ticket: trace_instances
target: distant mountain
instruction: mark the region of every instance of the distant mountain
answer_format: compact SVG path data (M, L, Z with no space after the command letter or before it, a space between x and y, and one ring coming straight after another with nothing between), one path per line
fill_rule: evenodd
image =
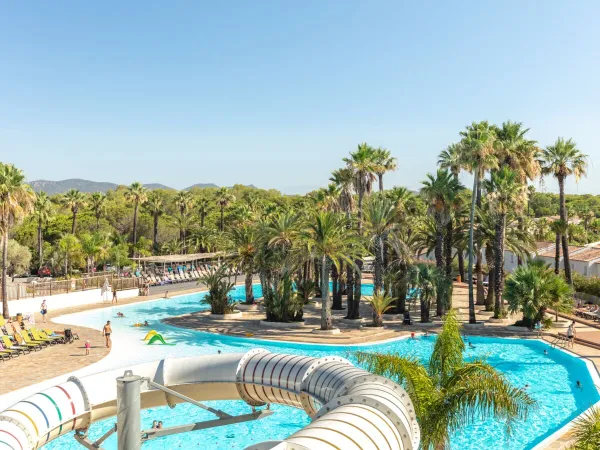
M83 192L89 193L92 192L104 192L116 188L117 184L106 182L97 182L81 179L69 179L67 180L58 181L40 180L36 180L29 182L30 186L37 192L44 191L50 195L64 193L70 189L77 189Z
M183 190L189 190L193 188L205 189L206 188L216 188L220 187L213 183L197 183L186 188Z
M88 193L99 192L105 192L116 189L118 185L114 183L106 182L99 182L81 179L69 179L60 181L38 180L30 181L29 184L37 193L43 191L50 195L65 193L70 189L76 189L82 192ZM172 190L173 188L157 183L144 184L144 186L149 189L163 189Z
M66 193L69 189L76 189L84 193L103 192L116 189L118 185L114 183L106 182L99 182L82 179L69 179L60 181L38 180L30 181L29 184L35 192L39 192L43 191L50 195ZM208 188L218 188L219 186L213 183L198 183L184 189L189 190L193 188L197 188L201 189ZM157 189L174 190L173 188L159 183L148 183L143 185L148 189ZM253 184L247 187L256 188Z

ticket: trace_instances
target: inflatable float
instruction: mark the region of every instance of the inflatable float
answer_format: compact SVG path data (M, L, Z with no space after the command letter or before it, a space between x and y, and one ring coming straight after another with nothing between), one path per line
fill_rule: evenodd
M117 427L119 449L123 448L121 439L127 439L121 415L125 396L121 386L117 388L117 377L121 384L131 373L138 377L138 389L135 399L142 409L168 405L172 407L185 401L197 402L213 400L244 400L256 412L255 407L275 403L303 409L313 420L310 424L282 441L270 441L252 445L246 450L334 450L415 450L419 447L420 433L412 403L403 388L386 378L374 375L353 365L347 360L337 357L316 358L307 356L272 353L263 349L255 349L243 354L220 354L166 359L127 367L128 373L123 377L123 368L78 378L70 377L66 382L31 396L0 412L0 449L33 450L73 430L82 435L92 423L115 416L119 411ZM131 435L140 442L139 431ZM139 428L139 413L136 421Z

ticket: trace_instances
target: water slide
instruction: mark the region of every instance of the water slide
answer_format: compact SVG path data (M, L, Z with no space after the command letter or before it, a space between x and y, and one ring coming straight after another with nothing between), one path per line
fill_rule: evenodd
M318 358L269 352L263 349L255 349L243 354L220 354L167 359L126 367L134 373L197 401L222 400L242 400L254 407L275 403L303 409L313 419L310 424L282 441L270 441L252 445L245 450L360 450L416 450L421 439L412 403L403 388L386 378L374 375L353 365L343 358L331 357ZM117 412L117 377L124 376L123 368L78 378L70 377L68 381L31 396L0 412L0 450L32 450L74 430L86 430L92 423L115 416ZM141 409L179 404L184 401L144 382L141 389Z

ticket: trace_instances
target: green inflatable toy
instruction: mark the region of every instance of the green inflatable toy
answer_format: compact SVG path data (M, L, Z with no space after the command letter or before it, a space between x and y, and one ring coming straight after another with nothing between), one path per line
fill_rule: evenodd
M158 333L153 336L150 339L147 345L152 345L156 342L157 342L163 345L177 345L175 344L170 344L166 342L165 341L161 334L158 334Z

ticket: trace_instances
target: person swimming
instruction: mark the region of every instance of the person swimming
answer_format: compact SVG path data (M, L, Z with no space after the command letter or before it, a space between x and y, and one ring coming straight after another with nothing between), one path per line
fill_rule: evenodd
M544 350L544 355L548 355L548 351L546 350Z
M468 344L469 348L474 349L477 347L473 346L473 345L469 340Z
M582 387L582 385L580 381L578 379L576 382L576 387L581 389Z
M148 321L146 319L143 324L144 327L148 327L149 325Z
M123 313L121 312L117 312L117 317L122 318L124 318L125 317Z

